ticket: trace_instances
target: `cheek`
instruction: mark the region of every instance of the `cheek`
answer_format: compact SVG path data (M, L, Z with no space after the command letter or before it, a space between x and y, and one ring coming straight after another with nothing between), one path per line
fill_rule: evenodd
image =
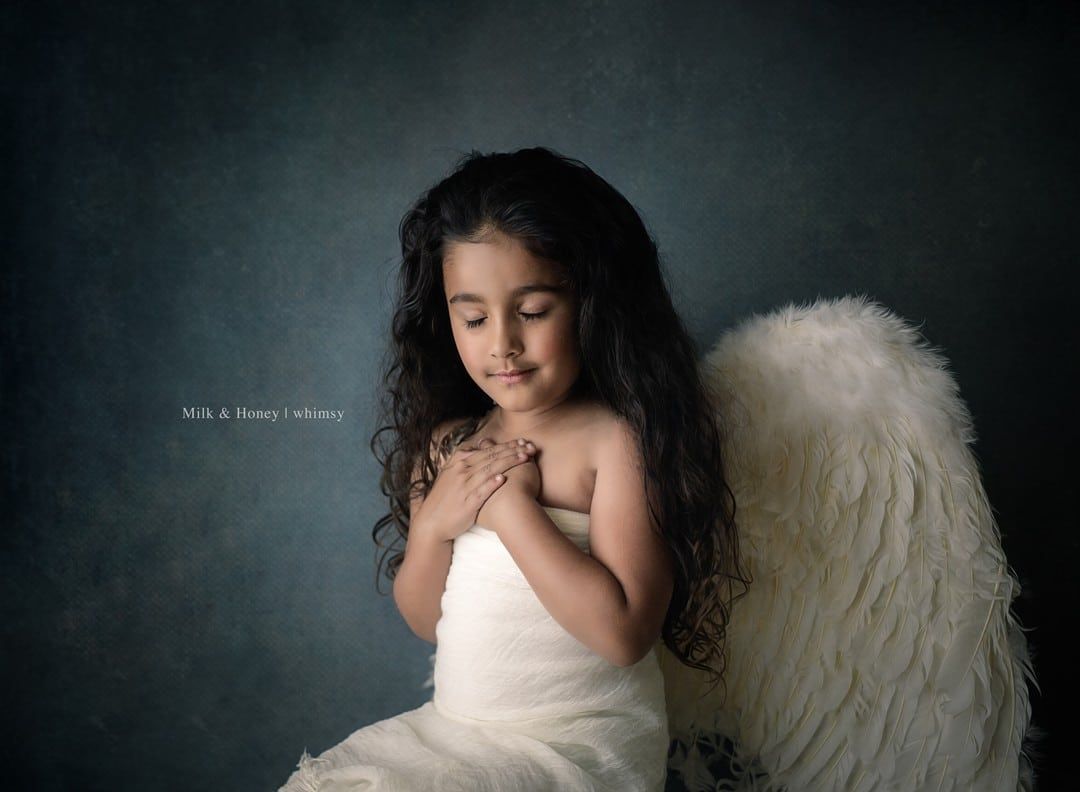
M454 343L460 358L467 368L474 368L477 357L475 348L475 344L471 344L469 338L466 334L462 333L455 327L453 333Z
M475 368L483 363L484 357L480 345L476 343L467 337L463 337L459 345L459 351L463 359L469 367Z
M550 331L538 336L532 340L533 355L539 358L543 358L549 360L557 359L563 355L563 343L561 338L556 331Z
M577 357L577 340L574 333L574 326L569 323L565 323L553 332L547 341L547 351L552 356L566 360Z

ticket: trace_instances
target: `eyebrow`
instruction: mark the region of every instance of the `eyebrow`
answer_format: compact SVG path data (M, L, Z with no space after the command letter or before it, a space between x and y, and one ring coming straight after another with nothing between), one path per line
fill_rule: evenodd
M534 283L523 285L514 289L511 293L512 297L522 294L542 292L547 293L561 293L563 290L559 285ZM452 305L456 303L484 303L486 302L482 296L472 293L462 292L455 295L449 299L448 303Z

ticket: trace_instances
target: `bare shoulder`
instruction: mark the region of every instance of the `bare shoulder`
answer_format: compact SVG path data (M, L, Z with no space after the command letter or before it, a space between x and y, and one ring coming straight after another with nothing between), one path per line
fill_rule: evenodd
M436 425L431 434L428 454L435 464L436 474L441 473L453 450L452 442L443 442L451 440L453 433L468 422L468 418L451 418L443 421ZM410 514L414 512L424 500L427 494L421 483L424 460L421 456L414 460L411 479Z
M608 406L599 402L583 402L576 405L566 420L565 426L575 434L586 434L593 443L602 438L612 430L614 423L622 419Z
M431 441L431 453L440 471L445 464L454 450L464 439L463 431L466 431L471 422L469 418L458 417L445 420L439 423L432 432Z
M432 433L432 442L437 444L454 430L466 423L468 419L464 418L451 418L440 422L435 428Z
M641 504L643 514L648 512L645 495L645 461L642 455L639 435L635 427L625 418L616 414L608 408L604 408L597 421L592 446L592 455L598 481L606 482L607 496L626 503L632 502Z
M437 470L441 470L453 449L453 433L461 428L469 420L465 418L452 418L440 422L431 432L428 451L428 455L435 462ZM414 460L414 479L419 478L423 457Z
M596 405L590 423L590 431L593 441L592 445L598 453L598 459L626 456L636 460L639 455L638 451L637 434L631 423L605 405Z

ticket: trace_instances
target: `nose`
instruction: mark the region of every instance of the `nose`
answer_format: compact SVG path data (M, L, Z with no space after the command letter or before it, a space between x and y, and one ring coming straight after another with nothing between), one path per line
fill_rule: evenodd
M491 356L496 359L515 357L521 353L521 342L516 322L504 321L492 323Z

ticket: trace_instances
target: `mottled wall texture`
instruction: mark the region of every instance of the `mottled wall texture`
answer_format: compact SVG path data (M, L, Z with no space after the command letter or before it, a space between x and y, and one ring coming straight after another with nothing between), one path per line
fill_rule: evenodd
M189 2L18 2L3 4L3 86L11 119L3 126L8 215L0 324L2 335L3 521L0 577L4 788L47 790L250 790L275 788L306 748L316 754L358 727L423 704L430 646L409 632L388 593L376 593L371 527L386 508L369 444L394 282L399 217L412 199L470 149L499 150L541 144L584 160L631 198L659 242L673 295L702 348L741 318L789 302L864 292L915 323L949 357L980 434L976 447L1010 560L1024 587L1017 609L1033 644L1043 690L1034 719L1051 731L1047 763L1072 730L1060 703L1074 689L1062 669L1078 553L1075 511L1066 509L1076 477L1074 397L1063 385L1075 368L1075 267L1077 259L1077 11L1068 4L886 4L661 2ZM289 420L237 419L236 410L290 410ZM230 419L184 418L183 408L229 409ZM337 411L331 418L295 418L301 409Z

